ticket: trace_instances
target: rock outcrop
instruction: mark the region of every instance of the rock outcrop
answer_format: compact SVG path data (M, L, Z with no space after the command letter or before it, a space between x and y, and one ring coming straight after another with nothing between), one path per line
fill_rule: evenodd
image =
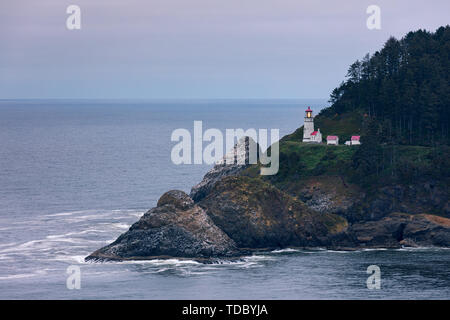
M292 192L312 210L321 213L332 213L340 215L351 221L358 219L353 216L353 208L356 204L364 199L365 194L355 185L344 182L342 178L338 176L326 176L324 177L315 177L302 180L301 187L293 191Z
M237 246L241 248L281 248L289 246L301 247L314 246L325 246L329 244L329 240L334 234L345 231L347 227L347 221L338 215L312 212L305 204L282 192L270 184L246 177L227 177L216 184L208 196L199 202L217 226L236 242Z
M251 159L250 153L253 152L253 156L257 156L259 152L259 146L252 138L246 137L242 137L231 151L226 154L222 160L215 164L213 168L206 174L200 183L191 188L190 197L196 202L206 197L217 182L226 177L231 176L237 176L251 164L255 159Z
M450 243L450 219L433 215L425 214L419 214L415 215L402 213L393 213L382 219L377 221L370 221L353 224L348 232L353 235L357 242L357 246L364 247L369 247L398 248L402 246L448 246Z
M85 260L138 260L174 257L198 259L199 260L213 258L229 258L241 255L241 251L237 248L235 242L216 226L202 208L195 204L189 196L181 191L169 191L160 198L156 207L144 214L139 221L132 225L128 231L123 234L111 244L94 252Z
M420 214L425 212L443 215L445 217L450 218L449 205L449 193L448 186L443 186L436 182L428 180L429 181L418 181L414 184L402 185L389 185L382 187L376 195L365 199L367 204L364 208L364 215L372 220L379 220L391 213L396 212L401 212L413 214Z

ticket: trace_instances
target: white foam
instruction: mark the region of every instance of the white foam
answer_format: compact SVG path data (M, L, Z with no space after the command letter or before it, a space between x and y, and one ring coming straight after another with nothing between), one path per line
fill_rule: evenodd
M172 265L176 266L181 265L202 265L200 262L192 260L186 260L171 258L173 259L164 259L144 260L137 260L123 261L117 262L115 263L122 264L138 264L153 265L157 266L166 265Z
M41 275L45 275L47 272L44 270L39 270L33 273L16 274L5 276L0 276L0 280L7 280L16 279L27 278Z
M88 254L84 255L72 255L74 256L66 255L59 255L54 258L48 260L52 260L65 262L81 264L85 264L86 263L84 259Z
M283 249L275 250L271 251L271 253L285 253L300 252L301 250L290 248L285 248L287 249Z
M255 254L256 255L248 256L244 257L243 259L249 261L249 260L258 261L262 261L269 260L267 261L273 260L277 259L276 258L272 256L267 255L263 255Z
M392 250L401 251L437 251L450 250L450 248L446 247L403 247L398 249L394 249Z
M93 212L93 210L82 210L80 211L73 211L57 213L45 215L43 216L47 217L51 217L64 216L68 216L76 214L83 213Z
M0 276L0 280L8 280L15 279L26 278L36 276L36 274L32 273L28 273L30 274L17 274L5 276Z
M113 223L112 225L114 228L123 229L125 230L130 228L130 225L123 223Z
M18 242L14 242L10 243L0 244L0 247L10 247L18 244L16 243Z

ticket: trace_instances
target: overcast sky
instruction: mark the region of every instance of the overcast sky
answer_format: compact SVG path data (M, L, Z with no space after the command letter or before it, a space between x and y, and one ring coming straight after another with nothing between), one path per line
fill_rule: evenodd
M449 24L450 0L340 0L91 0L0 0L0 98L327 98L331 90L343 80L349 64L369 52L374 53L392 35L400 38L409 31L421 28L433 31L440 26ZM70 31L66 27L66 9L71 3L81 7L81 30ZM371 3L381 7L381 30L368 30L366 9Z

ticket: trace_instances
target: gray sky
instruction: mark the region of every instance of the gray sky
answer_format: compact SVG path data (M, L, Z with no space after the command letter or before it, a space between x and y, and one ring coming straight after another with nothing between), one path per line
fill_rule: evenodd
M409 0L160 0L1 0L0 8L0 98L327 98L332 89L344 79L348 65L366 53L378 50L391 35L401 38L406 32L422 28L433 31L440 26L449 24L450 0L419 1ZM81 30L68 31L66 27L66 9L71 3L81 6ZM368 30L366 9L371 3L381 7L381 30Z

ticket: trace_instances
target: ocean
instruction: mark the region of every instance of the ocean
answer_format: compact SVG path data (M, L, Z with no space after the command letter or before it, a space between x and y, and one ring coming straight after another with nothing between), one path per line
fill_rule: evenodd
M302 124L304 111L308 105L316 112L327 104L325 100L122 100L0 100L0 299L450 299L450 249L426 248L340 252L322 249L308 250L289 249L258 253L237 261L208 264L179 259L129 262L85 263L83 257L114 240L146 211L154 206L161 195L168 190L177 189L188 192L212 166L208 165L174 165L170 157L172 147L171 134L176 128L185 128L192 132L194 120L202 120L204 128L279 129L281 137L292 132ZM380 266L381 288L369 290L367 286L367 268L372 265ZM80 289L69 289L67 268L74 265L80 269Z

